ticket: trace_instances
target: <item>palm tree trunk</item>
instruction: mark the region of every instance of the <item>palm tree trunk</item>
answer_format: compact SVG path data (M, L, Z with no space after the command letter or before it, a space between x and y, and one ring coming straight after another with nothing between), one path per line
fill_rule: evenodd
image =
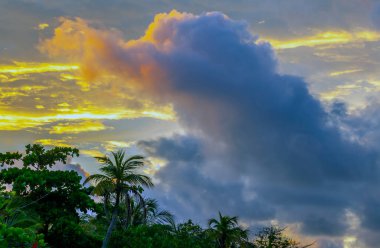
M120 192L117 192L116 197L115 207L112 214L112 218L109 226L107 230L107 232L102 244L102 248L107 248L112 232L114 227L116 223L116 218L117 220L119 206L120 196Z
M125 197L126 201L127 211L127 229L131 224L131 202L128 192Z

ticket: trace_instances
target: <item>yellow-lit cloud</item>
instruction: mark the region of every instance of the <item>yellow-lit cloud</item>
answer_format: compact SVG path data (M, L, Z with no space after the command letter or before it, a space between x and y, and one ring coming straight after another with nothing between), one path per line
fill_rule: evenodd
M321 32L311 36L308 36L295 39L281 40L269 38L264 38L261 40L269 41L274 48L279 50L284 49L290 49L300 47L312 47L325 46L345 44L351 43L366 42L372 42L380 40L380 33L375 31L367 30L360 31L356 32L349 32L341 30L342 31L329 31Z
M38 139L40 140L36 140L35 143L41 144L45 146L54 146L67 147L71 146L64 140L58 139Z
M158 119L169 120L175 120L175 114L171 106L156 106L143 100L139 100L139 104L134 107L129 108L125 105L120 105L124 98L128 96L120 92L117 88L105 95L102 90L84 96L78 88L70 82L64 87L65 91L61 91L56 87L61 85L59 83L39 82L37 75L53 72L61 72L58 74L50 74L50 78L64 81L71 80L76 80L76 85L81 88L85 87L90 91L90 82L83 81L79 74L72 74L80 69L79 65L75 63L60 64L45 63L15 62L11 65L0 65L0 82L10 82L21 78L25 79L29 79L30 85L25 84L20 86L18 85L11 87L1 86L0 97L0 130L19 130L29 128L34 128L58 121L83 121L75 124L61 124L54 126L50 133L57 133L77 133L89 131L98 131L106 129L99 120L111 119L115 120L129 118L149 117ZM19 100L18 97L25 97L28 103ZM28 78L30 74L36 74L36 79ZM70 97L70 103L68 103L66 97ZM45 85L37 85L37 83L42 83ZM52 101L51 98L58 99ZM61 102L58 101L62 98Z
M335 77L335 76L339 76L341 75L353 73L362 71L362 69L350 69L352 70L348 70L338 71L332 72L328 75Z
M80 68L78 64L68 64L46 63L37 63L23 62L19 62L15 61L13 65L0 65L0 74L9 74L13 75L26 74L38 73L53 72L72 71L75 70L79 70L79 67Z
M117 141L106 141L103 145L104 148L108 151L113 151L120 148L127 148L135 144L135 142L131 142Z
M39 30L43 30L49 27L49 24L47 23L40 23L39 25L38 23L37 29Z
M102 122L98 121L93 121L87 120L89 121L84 121L73 123L67 122L69 123L61 123L57 125L53 126L49 133L54 134L74 133L75 134L84 132L97 131L101 131L111 127L106 127Z
M321 99L329 101L333 100L339 97L346 96L350 95L351 94L353 90L357 89L362 88L362 86L355 84L349 84L345 85L339 85L333 90L325 92L322 92L320 95Z
M92 157L101 157L105 155L106 154L104 154L97 150L96 150L80 149L80 154L82 155L86 155Z
M166 166L168 162L167 160L155 157L151 157L148 162L147 165L148 166L144 169L144 173L145 173L152 176L162 168Z
M0 110L0 130L18 130L35 127L58 121L65 121L86 120L75 127L75 125L71 127L74 133L78 133L82 131L86 131L86 127L91 129L90 131L103 130L99 123L89 120L103 120L107 119L112 120L127 119L131 119L143 117L159 118L165 120L173 120L175 117L173 110L168 109L166 113L164 108L157 111L126 110L122 109L118 110L100 109L95 109L91 112L80 109L70 109L71 113L66 113L60 114L58 108L58 112L48 113L17 112L10 110ZM67 123L67 128L63 125L59 125L52 129L52 133L69 132L70 125Z
M54 72L61 72L76 71L80 69L79 65L75 64L50 63L24 62L13 61L13 64L0 64L0 82L5 83L9 83L18 80L23 79L27 79L29 74L36 74Z
M133 40L129 42L129 45L134 45L139 42L149 42L156 45L162 44L161 48L170 49L172 45L170 39L167 39L168 35L163 35L163 32L169 33L173 31L169 30L163 30L161 22L176 22L181 21L188 18L192 18L194 14L187 13L183 13L173 10L169 13L159 13L155 15L154 20L149 26L146 30L144 36L137 40ZM162 38L165 38L163 42Z

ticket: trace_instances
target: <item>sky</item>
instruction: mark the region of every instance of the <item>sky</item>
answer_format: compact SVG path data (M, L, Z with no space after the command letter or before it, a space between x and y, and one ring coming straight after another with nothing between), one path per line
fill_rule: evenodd
M162 207L173 212L179 222L191 218L203 225L218 212L239 216L242 224L254 232L262 225L276 224L287 227L286 232L307 243L317 241L316 246L324 248L378 248L380 225L380 163L380 104L380 74L378 69L380 58L380 4L374 0L308 0L168 1L75 0L61 1L24 0L13 1L1 0L0 7L0 152L22 150L27 143L38 143L48 146L73 146L80 149L81 156L72 160L69 167L85 175L98 172L99 164L92 158L118 149L126 149L129 154L145 154L151 161L145 170L154 180L156 187L146 193L158 199Z

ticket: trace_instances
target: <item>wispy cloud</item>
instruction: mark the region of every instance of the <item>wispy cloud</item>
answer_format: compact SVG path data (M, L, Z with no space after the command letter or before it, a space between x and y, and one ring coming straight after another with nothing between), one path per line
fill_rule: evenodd
M364 70L360 69L348 69L350 70L337 71L331 72L329 75L333 77L338 76L339 76L347 74L355 73L356 72L360 72Z
M338 99L344 96L348 96L352 94L354 90L361 89L363 88L363 86L358 84L347 84L345 85L338 85L335 89L328 91L325 92L321 92L320 95L321 99L330 101L333 100Z
M75 134L79 133L86 132L100 131L108 129L112 129L112 127L108 127L103 124L102 122L98 121L81 121L77 122L70 122L60 123L52 127L50 131L48 132L51 134L60 134L71 133Z
M301 38L286 40L281 40L269 38L262 38L263 41L269 41L274 48L279 50L286 49L292 49L300 47L328 47L341 45L353 43L374 42L380 40L380 34L378 31L368 30L363 30L355 32L350 32L342 30L337 31L325 31L317 33L313 35L300 37Z
M79 109L59 108L54 112L47 113L41 112L42 113L37 112L33 113L29 112L17 112L10 110L0 110L0 130L18 130L35 127L58 121L69 121L86 120L77 125L69 124L65 125L61 124L53 128L52 133L76 133L88 131L98 131L106 129L97 122L92 120L112 120L129 119L145 117L167 120L172 120L175 116L170 113L165 113L152 111L126 110L122 109L118 111L101 108L91 112L85 109ZM42 111L46 108L44 107L36 107Z
M53 72L76 71L80 69L79 65L75 64L69 64L47 63L25 62L14 61L12 65L6 65L4 64L0 65L0 82L11 82L19 79L20 78L25 78L27 74L35 74Z
M35 140L35 143L41 144L45 146L55 146L66 147L70 147L70 144L67 143L67 141L60 139L37 139L39 140Z

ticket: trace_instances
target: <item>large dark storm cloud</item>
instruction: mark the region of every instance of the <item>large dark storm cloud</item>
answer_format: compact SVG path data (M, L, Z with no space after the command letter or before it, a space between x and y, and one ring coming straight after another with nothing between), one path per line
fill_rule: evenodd
M159 182L154 194L181 218L188 217L199 220L211 217L219 210L232 215L240 215L249 225L261 220L279 219L282 223L301 223L301 230L304 234L334 236L343 236L352 230L348 212L362 219L363 230L377 230L380 226L371 220L379 218L375 209L378 204L378 175L377 152L370 146L365 146L341 133L319 101L311 95L304 80L293 76L278 74L276 59L269 44L257 42L244 22L234 21L220 13L206 13L198 16L174 12L156 17L143 38L127 43L116 37L108 38L104 31L98 31L81 22L66 21L65 25L72 26L73 32L85 29L91 38L70 34L75 38L72 42L82 42L76 50L85 46L83 64L87 72L94 70L92 76L103 73L111 73L124 78L137 93L163 103L172 103L186 134L154 140L139 142L149 155L166 159L169 163L154 176ZM57 47L60 39L56 37L45 43L48 53L57 54L64 48ZM91 41L98 39L95 47Z

